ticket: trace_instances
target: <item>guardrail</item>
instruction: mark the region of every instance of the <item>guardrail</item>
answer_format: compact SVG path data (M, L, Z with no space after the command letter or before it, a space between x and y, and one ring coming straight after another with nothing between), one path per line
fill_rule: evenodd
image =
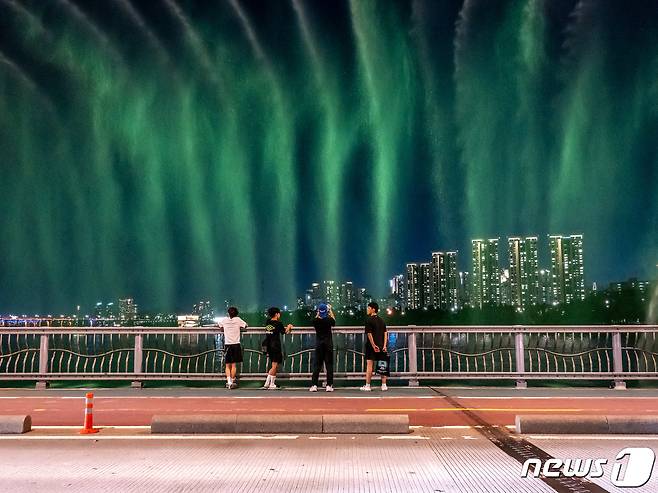
M408 379L409 385L418 385L419 379L513 379L519 387L525 387L528 379L602 379L614 381L616 388L625 388L625 379L658 379L658 326L392 326L388 328L392 378ZM224 340L222 330L215 327L172 328L168 327L26 327L12 328L0 327L0 380L36 380L39 388L54 380L131 380L136 387L146 380L210 380L223 378ZM364 332L362 327L341 327L334 330L335 378L351 379L364 377L365 365L363 350ZM279 376L295 379L309 378L313 367L315 336L313 328L302 327L283 337L284 361ZM250 328L241 334L245 358L240 372L243 379L263 378L268 364L267 358L261 351L261 342L264 336L264 328Z

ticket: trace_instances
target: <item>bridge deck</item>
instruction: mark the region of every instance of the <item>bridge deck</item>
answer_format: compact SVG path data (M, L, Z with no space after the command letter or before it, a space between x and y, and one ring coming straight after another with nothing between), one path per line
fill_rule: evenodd
M52 390L0 390L0 414L27 412L34 416L35 430L23 436L0 436L0 461L3 465L3 491L224 491L247 492L282 490L290 491L509 492L586 492L625 491L611 486L610 472L619 449L632 446L651 447L658 453L658 436L602 436L580 437L513 436L508 430L517 412L658 414L658 389L618 391L603 389L422 388L393 388L387 393L364 394L353 388L314 394L300 388L277 391L180 388L95 390L95 423L102 428L100 434L84 436L77 434L83 415L84 389ZM396 412L409 414L414 428L409 436L352 435L176 436L154 436L149 433L150 416L157 413L214 413L227 411L264 413ZM561 458L606 457L605 475L599 479L555 482L534 478L522 478L519 453ZM648 484L632 491L646 493L658 490L657 468Z

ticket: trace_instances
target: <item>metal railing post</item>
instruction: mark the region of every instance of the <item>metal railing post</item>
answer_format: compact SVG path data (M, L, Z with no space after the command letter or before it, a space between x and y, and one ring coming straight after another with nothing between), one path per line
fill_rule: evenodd
M523 332L515 332L515 361L516 373L521 374L525 374L525 356L524 345ZM516 379L516 389L523 389L527 388L527 381L521 378Z
M617 374L623 373L622 348L621 337L621 332L614 332L612 335L613 357L613 372ZM614 379L614 390L626 390L626 382L619 379Z
M36 383L36 390L42 390L48 388L49 384L47 380L43 379L48 372L48 360L49 342L49 338L48 334L42 334L40 337L39 364L39 373L40 379Z
M142 370L143 356L143 334L136 334L134 340L134 365L133 372L136 376L144 372ZM131 388L142 388L144 383L140 380L135 380L131 382Z
M407 342L408 350L408 363L409 377L408 386L415 387L419 386L418 376L417 359L416 333L409 333Z

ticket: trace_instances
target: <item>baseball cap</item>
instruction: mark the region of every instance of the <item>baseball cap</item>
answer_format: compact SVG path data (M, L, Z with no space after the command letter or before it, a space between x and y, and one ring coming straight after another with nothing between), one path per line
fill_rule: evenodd
M326 303L320 303L318 306L318 311L321 318L326 318L328 314L328 308Z

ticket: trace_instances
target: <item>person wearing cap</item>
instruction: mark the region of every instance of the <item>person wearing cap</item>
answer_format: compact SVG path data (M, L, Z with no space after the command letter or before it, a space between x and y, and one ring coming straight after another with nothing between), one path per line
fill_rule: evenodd
M320 372L323 365L325 366L327 379L326 392L333 392L333 352L332 329L336 323L334 314L330 306L325 303L320 303L317 309L316 316L312 322L316 332L315 365L312 377L312 385L309 390L312 392L317 392Z

